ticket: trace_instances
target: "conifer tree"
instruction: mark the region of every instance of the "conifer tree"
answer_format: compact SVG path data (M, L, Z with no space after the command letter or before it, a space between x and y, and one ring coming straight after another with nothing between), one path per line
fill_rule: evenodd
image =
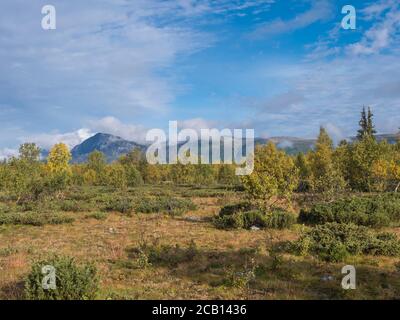
M368 110L367 121L367 135L372 138L374 138L374 136L376 133L375 126L374 128L373 121L373 114L369 106Z
M360 129L358 131L357 138L358 140L362 140L365 136L368 129L368 122L365 107L363 107L363 109L361 113L361 118L359 122Z
M358 131L357 137L359 141L367 137L372 138L374 139L374 135L377 133L373 124L373 114L369 106L368 108L368 112L367 112L365 107L363 107L363 109L361 113L361 118L359 122L360 129Z

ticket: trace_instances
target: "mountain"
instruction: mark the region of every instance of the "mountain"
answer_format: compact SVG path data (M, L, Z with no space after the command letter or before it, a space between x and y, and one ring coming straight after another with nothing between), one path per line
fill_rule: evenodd
M315 145L316 139L305 139L293 137L273 137L269 138L255 138L255 144L262 144L260 145L266 144L270 141L274 142L278 148L283 150L290 155L294 155L300 152L304 153L312 149Z
M73 163L81 163L86 161L90 153L96 150L104 153L108 163L116 160L121 156L138 147L142 151L146 151L146 146L135 142L126 140L120 137L109 134L102 133L98 133L80 144L71 149ZM300 152L306 152L313 149L316 141L316 139L307 139L292 137L284 137L261 138L255 138L255 144L265 144L272 140L279 148L290 154L294 155ZM399 138L399 134L382 134L376 135L377 141L386 140L393 145ZM354 136L348 139L354 141ZM243 152L245 149L245 140L243 146ZM221 144L221 151L223 154L223 147ZM180 146L185 143L179 143L178 146ZM199 153L200 151L200 140L199 142Z
M97 134L89 138L73 148L71 151L73 163L81 163L86 161L89 154L96 150L102 152L106 156L107 162L111 162L118 159L122 155L126 154L137 147L141 150L145 150L145 146L132 141L125 140L120 137L109 134L101 133L97 133Z
M92 152L96 150L104 153L108 162L111 162L126 154L135 148L138 148L143 151L146 150L146 146L135 142L126 140L120 137L109 134L101 133L97 133L97 134L89 138L73 148L71 151L73 163L81 163L87 161L88 155ZM299 152L305 152L313 148L315 140L311 139L304 139L293 137L274 137L269 139L259 138L255 138L255 144L265 144L269 141L273 141L280 148L284 150L289 154L296 154ZM224 158L223 153L223 146L221 141L222 160ZM243 140L243 153L244 151L246 142ZM181 142L178 144L178 148L185 143ZM199 153L201 149L199 140ZM168 145L167 147L167 155L168 153Z

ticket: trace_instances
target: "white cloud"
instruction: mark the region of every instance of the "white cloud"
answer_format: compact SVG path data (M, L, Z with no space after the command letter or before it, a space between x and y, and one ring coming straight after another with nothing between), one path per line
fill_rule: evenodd
M375 23L365 32L363 37L359 42L352 44L347 47L347 51L355 55L370 55L379 53L386 49L391 49L393 44L397 46L400 39L399 33L400 31L400 3L389 0L387 0L366 7L362 11L366 20L374 19Z
M89 127L93 132L97 132L106 133L118 136L124 139L140 143L144 143L147 131L145 127L140 125L135 125L122 123L119 119L114 117L110 116L97 120L93 120L89 122Z
M192 129L197 131L198 133L202 129L210 129L215 128L216 124L217 125L216 121L204 120L206 119L200 118L192 118L194 119L190 119L179 121L178 122L178 128L181 129Z
M6 148L2 148L4 149L0 149L0 160L2 161L9 158L14 157L18 155L18 150L14 149Z
M148 128L141 125L130 124L124 123L115 117L110 116L99 119L88 121L87 126L75 131L63 133L56 132L52 133L43 133L27 135L19 138L20 143L29 142L33 142L42 148L49 150L54 145L61 142L67 144L71 149L97 133L105 133L114 135L130 141L145 144ZM178 124L179 130L186 129L193 129L200 132L200 129L205 129L214 128L217 122L213 121L209 121L201 118L195 118L179 121ZM3 149L3 153L6 154L6 151L10 153L14 149Z
M371 20L378 18L386 11L390 9L394 5L396 0L383 0L379 1L376 1L376 2L369 5L360 11L362 14L364 19L368 21Z
M329 135L332 139L334 143L334 144L338 144L341 141L347 138L342 129L332 123L327 123L323 125Z
M21 143L28 142L33 142L42 148L49 150L54 145L61 142L66 144L71 149L97 133L106 133L118 136L124 139L141 143L145 141L146 130L143 126L126 124L123 123L115 117L110 116L95 120L88 121L87 126L75 131L63 133L58 132L42 133L27 135L19 138Z
M41 15L36 2L17 0L3 0L0 15L0 71L0 96L18 96L20 108L28 108L35 117L46 116L49 107L56 104L65 106L70 112L89 113L94 108L101 113L113 108L118 116L130 115L155 110L164 110L169 108L177 93L181 89L174 73L168 71L178 57L187 56L210 45L213 41L212 37L196 30L188 24L161 23L163 18L172 21L172 3L163 6L158 0L134 1L99 1L89 0L76 5L58 0L52 1L58 12L56 30L45 31L40 28Z
M332 6L329 0L319 0L315 1L311 1L311 5L310 9L295 16L294 18L287 20L278 19L271 21L263 23L257 27L257 29L252 32L250 36L253 38L262 38L281 34L295 31L296 30L304 28L317 22L322 21L330 17L333 11Z
M250 114L251 124L259 133L267 130L270 135L286 135L312 137L316 136L320 125L329 124L329 128L336 140L356 134L362 105L371 106L375 116L376 129L381 133L387 133L396 132L400 122L399 108L400 104L400 60L397 55L374 55L357 57L345 56L328 60L319 60L302 64L284 65L274 68L270 66L266 67L269 76L279 83L285 83L287 87L283 93L278 93L274 96L263 99L259 101L256 115ZM335 129L334 124L340 127Z
M49 150L53 146L58 143L64 143L69 146L70 149L93 135L93 134L88 128L83 128L72 132L62 133L54 132L56 133L46 133L36 134L20 138L21 143L27 142L31 142L35 143L42 148Z

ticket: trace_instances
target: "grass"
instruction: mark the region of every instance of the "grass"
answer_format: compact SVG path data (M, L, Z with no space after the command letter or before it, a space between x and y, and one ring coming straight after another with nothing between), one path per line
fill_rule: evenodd
M145 198L172 197L180 199L185 192L196 190L191 187L144 186L140 188L132 188L125 192L113 191L99 187L75 189L66 194L66 200L72 200L87 206L88 210L64 213L56 212L51 215L74 219L73 223L31 225L21 224L0 224L0 286L0 299L10 299L21 298L23 294L23 280L31 270L32 262L53 254L74 257L79 264L93 263L97 267L100 284L98 299L322 299L394 299L400 297L400 278L398 258L368 255L350 256L343 262L324 262L310 255L299 256L293 253L276 250L283 243L296 241L304 232L313 228L309 226L296 225L289 229L281 230L270 229L255 231L242 229L234 230L219 230L213 225L212 218L218 214L224 205L242 202L242 194L226 191L226 195L214 197L190 196L197 208L183 213L183 217L175 217L157 212L128 215L115 211L103 212L104 207L110 200L126 198L134 204ZM357 270L357 290L346 291L341 288L341 270L344 264L353 264ZM49 213L33 212L18 212L5 200L0 207L13 209L9 212L0 214L22 215L48 217ZM378 232L391 232L400 235L400 227L388 227ZM198 195L208 193L201 188ZM329 274L332 280L322 280ZM198 221L184 217L198 217Z

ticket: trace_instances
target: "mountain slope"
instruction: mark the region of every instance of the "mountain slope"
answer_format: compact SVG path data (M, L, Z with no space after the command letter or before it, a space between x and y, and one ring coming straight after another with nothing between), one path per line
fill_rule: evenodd
M86 161L90 153L96 150L102 152L106 156L107 162L111 162L118 159L122 155L126 154L136 148L140 148L138 149L143 150L146 148L144 146L135 142L125 140L120 137L109 134L101 133L97 133L97 134L89 138L73 148L71 151L73 163L81 163Z
M121 156L138 147L142 151L146 150L147 146L131 141L126 140L120 137L109 134L102 133L98 133L80 144L74 147L71 152L72 154L72 163L81 163L86 161L90 153L96 150L104 153L108 163L116 160ZM300 152L306 152L313 149L316 141L316 139L305 139L293 137L274 137L270 138L255 138L255 144L265 144L272 140L279 148L290 154L294 155ZM399 136L395 134L383 134L379 135L375 135L378 141L385 140L392 144L396 142ZM243 146L243 152L245 149L245 140ZM223 147L221 144L221 151L223 154ZM348 139L354 141L354 137ZM178 146L180 146L185 143L179 143ZM200 151L200 140L199 143L199 153Z

